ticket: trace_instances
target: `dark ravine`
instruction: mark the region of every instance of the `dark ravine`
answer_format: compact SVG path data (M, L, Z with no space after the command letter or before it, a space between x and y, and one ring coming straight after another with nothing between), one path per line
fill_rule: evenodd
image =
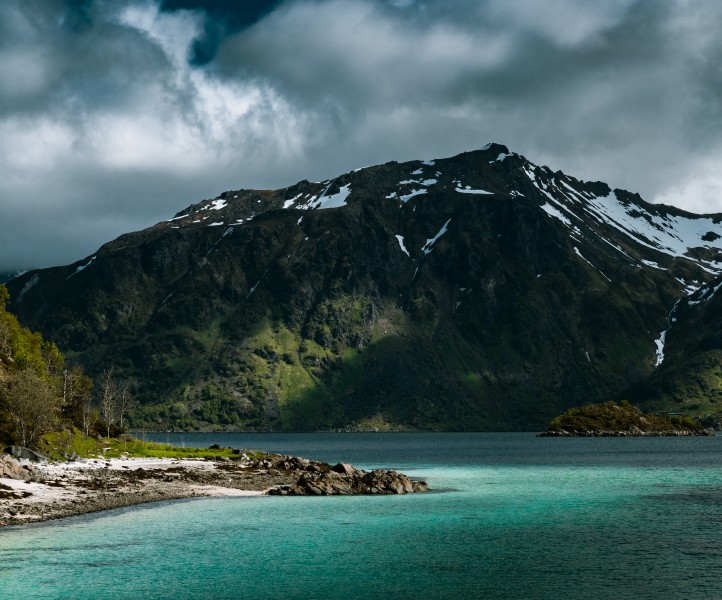
M131 427L160 430L316 431L321 430L538 430L570 405L626 398L658 410L722 416L722 396L716 383L722 373L722 339L706 327L720 322L716 291L722 272L722 215L693 215L672 207L646 203L638 195L539 166L499 144L437 161L394 162L354 171L320 183L304 181L280 190L237 190L191 205L170 220L111 241L94 254L71 265L29 272L10 281L11 311L97 375L109 367L133 385L142 406L130 415Z
M274 495L331 495L400 494L427 491L427 484L421 481L411 481L406 475L393 471L373 471L367 474L348 465L332 466L323 462L283 455L270 455L261 460L253 460L239 452L240 460L112 459L100 459L69 463L40 464L6 455L0 456L0 476L8 484L0 484L0 527L51 520L158 501L209 496L248 495L264 493Z

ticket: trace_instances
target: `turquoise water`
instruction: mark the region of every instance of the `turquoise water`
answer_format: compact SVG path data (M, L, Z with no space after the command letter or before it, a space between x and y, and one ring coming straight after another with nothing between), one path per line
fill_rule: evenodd
M436 493L393 497L295 498L277 497L205 499L154 504L45 524L0 530L0 598L378 598L722 598L722 583L717 572L722 562L722 437L690 439L546 439L527 434L431 434L175 435L168 440L178 444L256 447L333 461L340 460L364 467L393 466L428 480Z

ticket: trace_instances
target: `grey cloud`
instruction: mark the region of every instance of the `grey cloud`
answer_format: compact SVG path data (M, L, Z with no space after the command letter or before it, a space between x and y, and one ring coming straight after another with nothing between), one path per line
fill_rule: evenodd
M161 10L171 12L182 10L195 10L205 13L202 30L193 42L189 58L193 64L202 65L211 61L215 56L217 50L227 36L249 27L274 10L282 0L246 0L239 2L232 0L161 0Z
M463 150L493 139L573 173L642 192L650 200L661 195L680 178L694 171L694 156L720 153L719 131L709 125L718 111L715 62L719 55L717 37L721 13L714 3L660 3L649 0L622 0L597 4L566 0L541 3L530 0L488 0L484 2L423 3L396 9L380 1L289 2L252 28L229 38L218 54L215 67L222 76L262 81L308 113L323 112L328 117L327 144L346 148L350 158L371 154L395 147L401 158L438 153L440 143ZM722 209L722 198L708 208ZM396 127L387 117L397 114Z
M143 228L198 200L238 187L283 187L303 178L321 180L356 167L393 160L443 157L498 141L536 161L587 179L599 179L655 199L706 211L722 210L722 178L715 167L722 155L720 117L722 8L711 0L685 1L617 0L597 4L578 0L449 0L294 0L242 3L212 0L8 0L0 4L0 199L0 271L70 262L91 254L99 245L126 231Z

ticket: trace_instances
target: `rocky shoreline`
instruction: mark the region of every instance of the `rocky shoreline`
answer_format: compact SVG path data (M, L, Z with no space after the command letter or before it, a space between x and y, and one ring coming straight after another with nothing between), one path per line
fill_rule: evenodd
M556 429L550 430L537 434L537 437L680 437L703 436L715 436L714 430L703 429L699 430L693 430L685 429L675 430L645 431L637 428L633 428L629 430L574 430Z
M157 501L208 496L308 495L400 494L427 491L427 483L412 480L404 474L388 470L363 471L346 464L331 465L323 462L283 455L269 455L261 459L253 459L240 452L238 460L223 458L212 460L201 459L99 458L69 462L35 462L27 458L16 458L10 455L0 455L0 527L45 521Z

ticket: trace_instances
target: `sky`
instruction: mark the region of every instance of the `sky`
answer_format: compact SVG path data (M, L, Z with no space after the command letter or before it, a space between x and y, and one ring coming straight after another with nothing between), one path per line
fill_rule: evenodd
M647 201L668 203L695 212L722 212L722 3L710 0L261 0L1 0L0 5L0 272L72 263L92 254L102 243L169 218L188 205L233 189L277 189L304 179L324 180L359 167L391 161L443 158L499 141L532 161L586 180L599 180L638 193Z

